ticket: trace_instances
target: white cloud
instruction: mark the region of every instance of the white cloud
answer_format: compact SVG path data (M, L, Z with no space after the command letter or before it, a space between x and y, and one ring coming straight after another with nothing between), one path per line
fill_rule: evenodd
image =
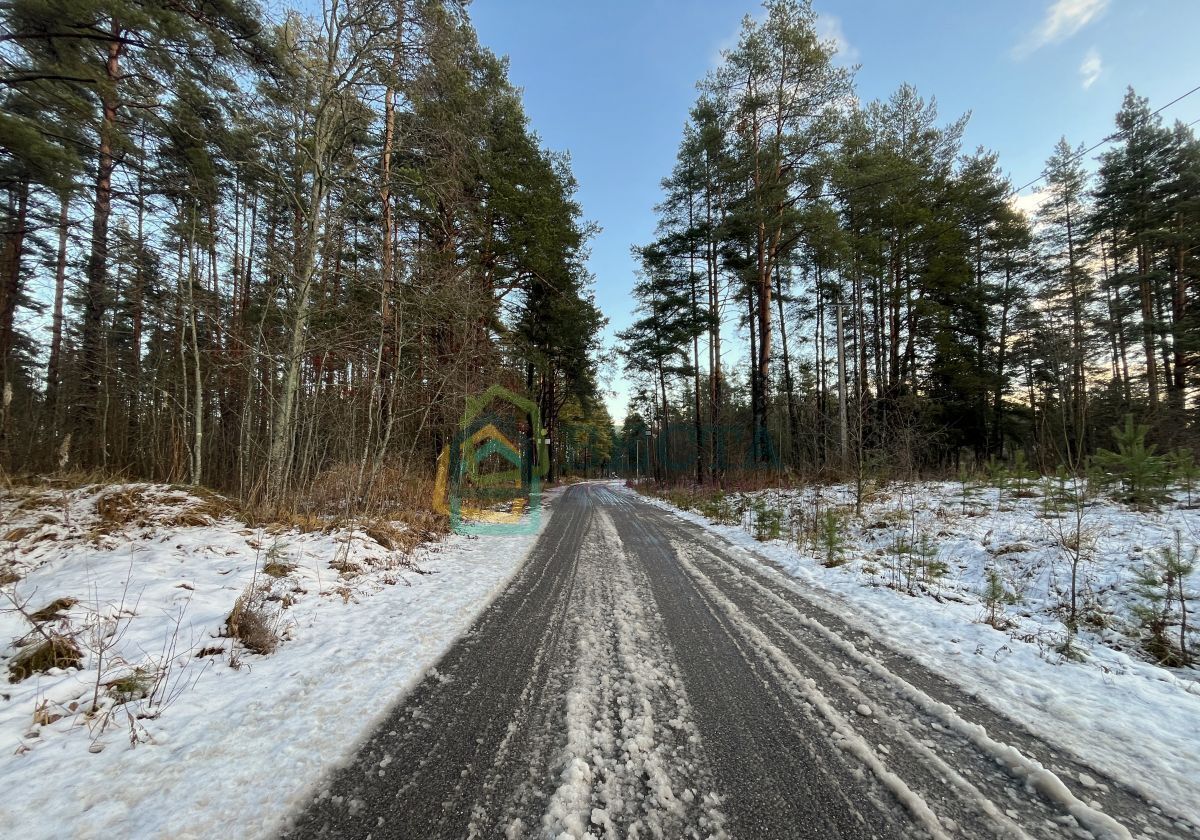
M820 13L816 23L816 33L821 42L832 42L835 49L834 62L839 63L852 64L856 62L860 54L858 49L848 41L843 31L841 19L831 14Z
M717 44L714 52L710 59L710 66L715 68L721 66L724 62L725 54L729 51L734 50L738 45L743 27L747 19L751 20L756 24L761 25L766 19L767 14L766 9L761 7L754 10L752 14L745 15L739 22L737 28L733 30Z
M834 15L818 12L815 27L815 32L819 40L826 42L832 42L835 48L835 53L832 59L833 63L844 66L856 63L860 55L859 49L849 42L845 35L840 18ZM738 28L718 43L710 61L711 67L718 67L723 63L724 53L737 47L741 32L741 23ZM767 19L766 8L759 7L747 16L757 24L762 25Z
M1023 58L1044 46L1060 42L1072 36L1101 15L1108 6L1109 0L1054 0L1046 12L1041 22L1020 41L1013 50L1014 58Z
M1100 76L1103 70L1101 57L1097 49L1094 47L1088 50L1080 66L1079 71L1083 88L1085 90L1089 89Z
M1016 195L1009 198L1010 205L1016 210L1026 215L1031 221L1035 219L1038 211L1045 202L1049 199L1050 195L1047 191L1040 189L1020 195Z

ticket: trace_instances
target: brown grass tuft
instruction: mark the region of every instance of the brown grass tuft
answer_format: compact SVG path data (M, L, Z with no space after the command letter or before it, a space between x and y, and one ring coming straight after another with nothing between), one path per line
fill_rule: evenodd
M374 522L361 525L365 534L381 546L390 551L395 551L402 545L405 539L405 531L399 529L387 522Z
M29 619L36 624L41 624L56 618L62 613L68 610L78 603L78 599L67 596L56 599L44 607L29 615Z
M278 561L272 561L264 565L262 569L263 573L273 578L282 578L287 576L295 569L294 565Z
M11 529L4 535L4 540L8 542L19 542L36 533L40 528L36 526L25 526Z
M46 507L53 507L57 501L54 497L47 494L35 493L31 493L14 506L14 510L21 512L26 512Z
M81 667L82 653L76 644L69 638L61 635L51 635L49 638L27 647L17 654L9 664L9 682L16 683L36 673L43 673L53 668Z
M263 603L258 593L249 589L236 600L233 608L226 621L226 630L228 635L239 640L248 650L265 655L272 653L278 646L279 640L272 617Z
M114 491L101 495L96 502L96 511L106 529L114 529L135 522L139 514L146 504L146 494L145 489L136 487Z

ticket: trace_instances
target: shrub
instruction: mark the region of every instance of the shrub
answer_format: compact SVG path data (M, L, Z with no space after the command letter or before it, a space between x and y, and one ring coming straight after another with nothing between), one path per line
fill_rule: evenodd
M948 572L949 568L945 562L939 559L939 547L927 533L923 533L914 548L914 554L917 576L926 583L936 582Z
M990 483L997 488L997 510L1003 510L1004 497L1010 485L1010 476L1009 472L1002 462L997 461L994 457L989 460L987 467L987 473Z
M974 509L975 504L980 491L974 472L964 463L958 469L958 481L960 488L961 507L963 515L967 515L970 509Z
M1042 499L1042 515L1046 518L1060 518L1068 510L1073 508L1077 501L1077 482L1073 481L1071 475L1065 468L1060 466L1050 481Z
M1033 488L1038 477L1037 473L1029 467L1024 451L1018 450L1015 455L1013 463L1009 473L1013 483L1013 496L1017 498L1027 498L1032 497L1036 494Z
M768 506L765 501L757 498L752 506L754 535L757 540L764 541L778 539L782 536L783 530L784 513L782 509Z
M1178 449L1171 454L1171 471L1175 480L1186 492L1186 504L1188 508L1193 507L1193 490L1200 477L1200 467L1196 463L1192 451L1188 449Z
M985 622L997 629L1004 629L1009 626L1009 621L1004 614L1002 606L1015 603L1016 599L1006 588L999 574L994 567L989 567L986 571L986 582L982 595L986 609Z

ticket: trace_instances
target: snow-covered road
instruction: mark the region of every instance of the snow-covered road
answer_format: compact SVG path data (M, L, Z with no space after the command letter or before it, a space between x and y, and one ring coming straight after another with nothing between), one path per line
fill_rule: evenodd
M332 776L289 829L290 837L595 837L878 838L906 837L1113 838L1189 836L1189 830L1103 775L1048 746L939 677L880 645L805 595L798 584L698 528L610 484L573 486L555 501L555 513L521 571L465 637L365 742L353 761Z

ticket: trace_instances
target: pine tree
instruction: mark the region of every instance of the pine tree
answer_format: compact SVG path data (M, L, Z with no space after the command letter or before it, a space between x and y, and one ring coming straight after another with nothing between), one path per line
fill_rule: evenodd
M1042 281L1039 293L1047 328L1065 337L1063 358L1057 360L1057 395L1062 407L1060 419L1062 455L1070 464L1078 464L1088 448L1088 372L1093 343L1089 328L1094 294L1094 281L1086 267L1090 255L1085 230L1087 208L1084 202L1088 185L1088 177L1082 166L1082 148L1073 149L1065 138L1061 138L1046 165L1045 199L1039 210L1039 243L1042 250Z
M816 16L808 0L767 0L765 22L744 19L737 46L724 55L722 66L705 81L705 88L727 111L732 130L730 136L733 179L737 186L726 223L740 255L748 313L756 340L752 362L753 441L757 460L767 458L770 371L772 355L772 293L777 266L786 261L800 239L798 212L807 196L805 170L819 163L819 153L836 141L836 108L850 95L851 73L832 64L834 45L821 41L816 33Z

